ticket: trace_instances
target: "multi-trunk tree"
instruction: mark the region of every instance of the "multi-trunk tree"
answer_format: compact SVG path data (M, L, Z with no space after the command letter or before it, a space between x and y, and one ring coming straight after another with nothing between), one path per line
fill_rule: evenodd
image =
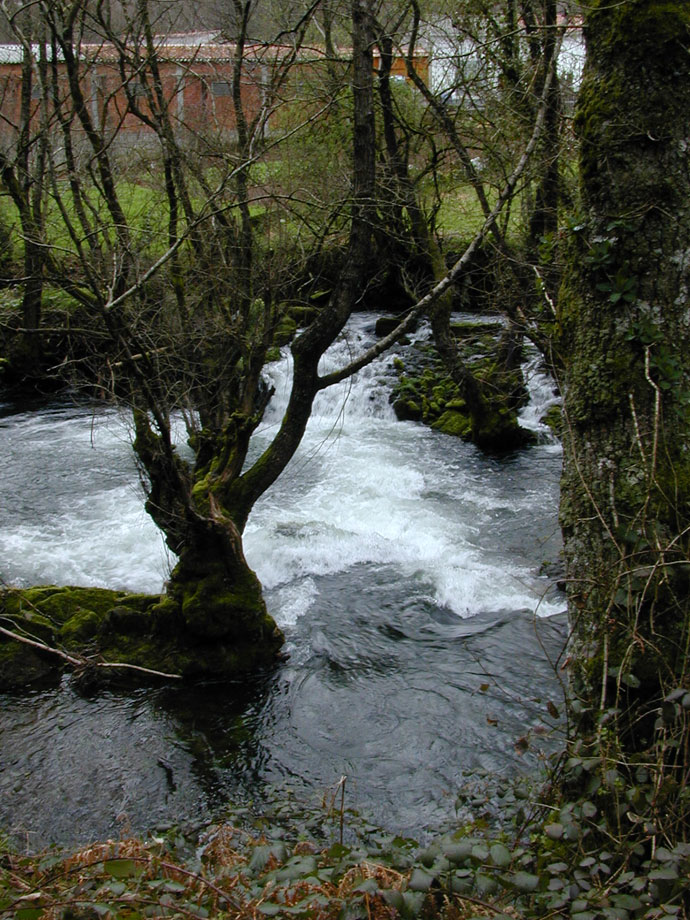
M111 378L98 381L132 408L136 452L146 483L146 506L178 560L151 626L169 638L176 630L189 646L222 645L232 650L220 663L242 670L274 656L282 640L266 610L260 584L243 557L242 533L253 504L281 473L300 443L316 395L327 383L317 373L319 359L341 331L359 295L372 223L375 151L372 96L371 15L366 0L352 2L352 187L348 202L349 234L339 277L328 302L292 345L294 367L292 391L283 421L270 446L253 462L248 462L249 444L271 395L261 374L282 316L275 303L276 266L255 258L258 245L249 201L252 170L264 147L264 127L296 61L313 6L305 8L266 65L257 68L247 39L252 0L236 4L235 64L230 87L236 138L224 146L212 131L191 136L180 123L176 92L170 92L162 66L166 48L154 34L146 0L129 9L125 34L113 29L108 4L79 0L69 5L40 2L33 9L43 28L46 63L37 108L47 138L47 183L61 233L39 239L51 281L70 295L91 331L99 365L109 368ZM148 159L156 162L149 179L157 184L156 212L143 229L128 203L133 188L123 164L135 148L120 145L123 123L145 127ZM252 111L247 105L246 82L261 72L261 107ZM187 447L181 451L174 431L183 422ZM111 64L108 83L97 68L104 59Z

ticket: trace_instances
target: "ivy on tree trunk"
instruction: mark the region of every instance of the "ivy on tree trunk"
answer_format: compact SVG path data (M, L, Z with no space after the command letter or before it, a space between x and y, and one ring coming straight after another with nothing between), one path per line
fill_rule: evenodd
M688 686L688 644L690 640L690 569L688 565L690 505L690 232L690 9L686 3L631 0L613 4L597 0L588 6L586 21L587 60L575 121L580 146L581 214L571 223L567 272L560 299L561 346L565 365L564 471L561 506L573 640L571 652L574 725L577 734L590 740L597 755L615 756L618 762L656 764L670 803L687 769L688 717L673 701L676 688Z

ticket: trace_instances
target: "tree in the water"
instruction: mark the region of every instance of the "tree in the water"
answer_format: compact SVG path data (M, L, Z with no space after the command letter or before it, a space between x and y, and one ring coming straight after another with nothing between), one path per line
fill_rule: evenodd
M539 262L537 241L554 232L560 200L559 155L562 133L557 58L566 23L558 19L553 0L532 0L521 5L521 17L514 3L467 2L453 16L413 0L392 27L380 17L376 34L380 57L378 83L384 143L381 160L389 198L385 225L394 230L390 240L407 254L407 261L424 265L421 285L406 263L400 274L422 286L443 279L447 272L446 258L435 230L435 212L442 204L419 192L426 173L412 167L411 137L426 136L431 146L424 166L449 198L449 168L461 176L461 199L469 194L486 222L481 244L456 276L457 287L436 298L427 310L438 354L464 406L466 436L483 448L505 450L529 443L530 433L518 423L516 407L522 395L522 378L517 370L525 333L545 351L545 339L534 319L544 300L536 295L534 268ZM479 373L464 356L452 329L451 317L460 296L475 307L476 301L469 293L477 264L485 286L495 288L491 301L508 319L493 365ZM394 48L406 56L408 78L426 104L418 124L409 124L390 87ZM435 54L432 67L444 69L442 94L426 83L414 66L414 51L424 36L431 36ZM518 201L523 201L524 229L516 233L510 222ZM546 272L536 269L542 283Z
M136 452L146 489L146 507L178 559L162 602L154 609L157 634L167 640L176 631L199 654L184 665L189 672L246 670L274 657L283 639L266 609L260 584L243 555L242 533L254 503L276 480L298 448L316 395L329 381L318 375L318 361L343 328L361 291L369 247L375 164L369 3L363 0L351 2L352 174L345 253L329 301L292 343L294 371L290 398L280 428L260 457L248 460L250 442L271 395L262 375L269 351L293 322L275 302L283 257L259 242L252 210L252 171L265 143L265 128L295 64L314 5L304 4L291 30L258 61L247 31L254 0L237 0L233 74L229 90L235 128L232 144L212 129L188 131L163 67L167 47L154 32L147 0L139 0L129 9L125 34L113 27L110 4L80 0L68 6L43 1L34 5L47 50L37 106L44 131L49 132L49 183L59 234L46 232L40 241L51 281L71 297L93 357L97 384L132 407ZM126 170L135 149L123 139L122 128L137 123L148 133L135 180ZM144 220L132 205L150 182L158 191L143 194L152 213ZM183 421L189 452L177 448L174 425ZM246 84L254 78L262 81L253 97ZM260 108L248 109L247 100L259 97ZM179 80L196 79L193 65Z
M567 567L569 608L573 633L571 655L575 752L600 758L603 783L613 798L611 821L653 833L655 825L679 839L679 827L687 824L690 654L690 365L690 174L688 152L690 132L690 8L687 3L652 0L593 1L586 11L587 62L576 115L582 197L580 214L570 225L569 271L560 301L565 380L564 471L561 512ZM635 796L615 800L627 783L645 783Z

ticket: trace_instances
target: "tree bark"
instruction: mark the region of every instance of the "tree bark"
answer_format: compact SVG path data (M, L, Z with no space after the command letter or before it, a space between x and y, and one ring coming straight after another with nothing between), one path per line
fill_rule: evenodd
M568 579L568 600L572 629L572 688L575 731L592 742L598 755L632 761L643 752L672 790L687 770L688 717L667 701L677 687L687 687L690 632L690 578L688 570L690 502L690 373L687 360L690 346L690 180L687 148L690 135L690 11L686 3L628 0L615 4L597 0L589 6L586 22L587 62L576 115L583 213L570 245L569 267L561 295L562 350L566 369L565 388L564 465L561 511ZM673 735L681 747L667 744Z
M343 266L329 303L310 326L293 343L294 368L291 394L281 426L272 443L254 465L230 486L229 503L234 509L238 526L243 529L248 515L257 499L274 483L298 448L308 421L315 396L327 384L318 374L319 359L342 330L364 288L363 270L367 262L374 218L376 155L373 95L372 20L369 0L352 0L353 53L352 76L353 110L353 150L351 219L348 245Z

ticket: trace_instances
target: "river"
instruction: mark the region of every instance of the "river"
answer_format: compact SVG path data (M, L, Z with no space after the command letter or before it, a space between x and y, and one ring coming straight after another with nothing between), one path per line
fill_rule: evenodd
M510 776L536 767L540 745L549 744L547 701L560 705L561 689L555 665L565 637L564 598L539 568L559 555L557 512L560 449L537 418L555 396L535 359L524 368L533 401L523 412L524 424L540 432L541 444L500 457L487 457L471 445L394 416L388 401L393 353L318 398L302 447L278 483L255 507L245 533L246 556L264 585L268 606L286 635L288 659L273 673L234 687L170 688L81 696L66 677L59 688L0 697L0 828L34 849L52 842L71 843L216 817L230 801L256 804L287 789L306 802L317 802L346 775L347 803L390 830L418 834L436 830L453 817L457 791L475 770L495 771ZM0 403L0 576L13 585L48 583L97 585L141 591L159 591L173 562L144 511L126 417L114 409L62 402L37 407ZM288 392L288 357L269 369L277 393L256 436L256 452L275 429ZM328 357L334 367L372 340L375 316L358 315ZM531 749L518 742L528 734Z

